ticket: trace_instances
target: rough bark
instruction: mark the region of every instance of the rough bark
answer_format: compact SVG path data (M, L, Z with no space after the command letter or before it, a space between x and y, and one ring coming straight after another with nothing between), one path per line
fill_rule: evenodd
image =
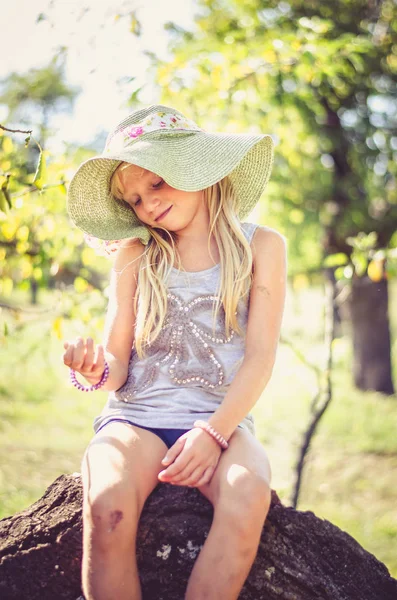
M388 288L386 279L376 282L372 281L369 277L353 278L351 300L351 314L353 334L354 358L354 380L357 387L363 390L375 390L390 395L394 393L390 352L391 345L388 312Z
M397 600L397 581L391 578L385 566L363 548L350 536L327 521L318 518L311 512L302 512L283 506L273 491L272 505L264 527L256 560L240 596L241 600ZM80 597L80 565L82 548L81 495L81 482L79 476L63 475L50 486L43 497L26 510L0 522L0 597L4 600L75 600ZM145 600L182 600L190 571L209 530L212 517L212 507L197 490L160 484L147 501L141 520L138 536L138 561Z

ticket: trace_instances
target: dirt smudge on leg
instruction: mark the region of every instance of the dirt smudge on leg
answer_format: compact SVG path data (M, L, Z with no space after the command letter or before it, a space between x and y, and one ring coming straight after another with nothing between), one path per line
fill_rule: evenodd
M111 512L110 517L110 521L109 532L115 531L114 530L121 521L123 518L123 512L119 510L115 510Z

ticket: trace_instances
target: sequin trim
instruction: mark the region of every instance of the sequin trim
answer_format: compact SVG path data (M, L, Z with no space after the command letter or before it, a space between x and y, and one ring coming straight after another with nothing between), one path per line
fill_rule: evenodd
M213 389L223 385L225 377L225 371L222 363L214 351L214 345L221 345L230 343L236 334L232 329L228 338L222 333L225 329L225 312L222 305L218 314L214 337L212 328L195 321L193 318L205 310L211 309L218 296L210 295L201 295L186 303L174 293L167 293L168 309L163 328L154 343L155 348L148 346L144 374L136 380L134 372L134 366L139 359L134 351L131 356L127 379L125 383L116 394L117 399L127 403L133 400L134 396L149 387L157 377L162 365L169 364L167 371L171 382L175 385L190 387L203 387L207 389ZM203 367L190 372L184 365L188 364L189 358L189 348Z

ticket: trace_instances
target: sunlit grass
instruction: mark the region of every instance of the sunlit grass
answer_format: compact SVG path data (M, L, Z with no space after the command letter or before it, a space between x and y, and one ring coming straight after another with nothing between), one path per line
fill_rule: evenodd
M365 548L386 564L393 575L397 577L397 557L395 551L397 539L397 483L397 399L374 393L363 393L353 388L351 377L351 344L346 335L334 342L333 400L321 422L307 458L298 509L312 511L348 532ZM1 348L0 383L0 518L24 509L41 496L48 485L61 473L79 471L84 450L92 435L92 420L100 411L106 399L106 393L83 394L71 386L61 359L63 348L52 327L52 316L36 319L4 340ZM254 410L258 436L266 447L271 461L273 475L272 486L286 505L290 504L294 482L294 469L303 433L308 421L311 400L316 390L316 377L311 369L302 364L289 346L281 344L272 379ZM301 350L307 360L322 368L326 354L323 341L323 299L321 289L303 291L289 297L284 324L283 336ZM65 323L62 334L65 339L87 331L78 331L78 323ZM395 341L397 326L397 313L392 313L391 320ZM397 366L397 344L393 343L393 364ZM397 295L395 286L391 298Z

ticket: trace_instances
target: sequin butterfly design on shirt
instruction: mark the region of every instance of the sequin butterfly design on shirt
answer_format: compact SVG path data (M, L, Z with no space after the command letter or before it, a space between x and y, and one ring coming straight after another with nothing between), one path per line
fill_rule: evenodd
M128 402L138 393L150 386L158 375L162 365L170 363L168 373L171 381L178 386L201 386L210 389L223 385L225 375L223 366L214 352L213 345L227 344L233 339L235 332L231 329L229 338L224 335L225 325L225 313L222 305L219 311L214 335L211 327L194 321L194 317L204 310L212 309L213 303L218 298L213 295L201 295L186 303L173 293L168 293L168 310L162 330L155 342L155 349L150 357L151 347L147 348L147 361L143 375L137 381L134 374L134 365L139 359L134 351L131 356L127 380L117 393L117 397L124 402ZM202 366L201 368L190 369L186 368L189 358L189 347ZM166 354L160 358L164 351Z

